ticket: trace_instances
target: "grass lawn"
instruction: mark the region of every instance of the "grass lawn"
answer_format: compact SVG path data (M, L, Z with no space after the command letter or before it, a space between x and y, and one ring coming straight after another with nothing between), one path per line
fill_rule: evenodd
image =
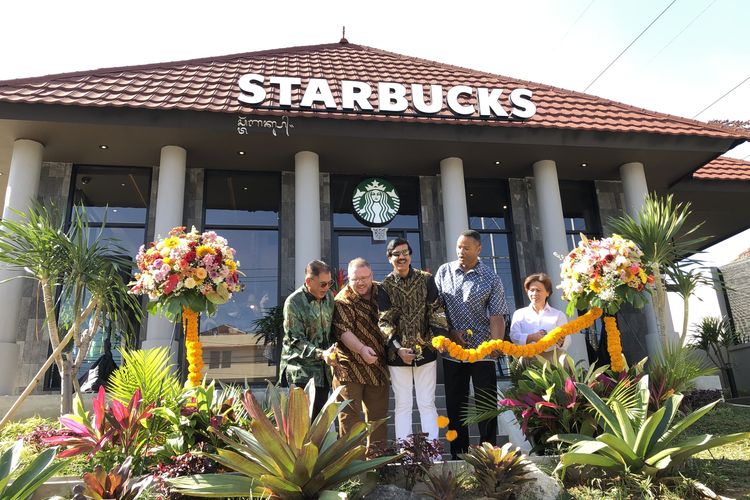
M716 493L727 497L750 500L750 440L744 440L699 453L689 461L681 472L685 477L699 481L709 487ZM685 437L703 434L722 435L750 431L750 407L741 407L720 403L717 407L697 422L686 431ZM565 494L567 498L582 500L645 498L642 488L647 486L643 481L639 484L635 481L612 485L594 481L588 485L570 487ZM652 486L654 497L667 500L680 500L684 498L701 498L687 481L675 485L663 486Z

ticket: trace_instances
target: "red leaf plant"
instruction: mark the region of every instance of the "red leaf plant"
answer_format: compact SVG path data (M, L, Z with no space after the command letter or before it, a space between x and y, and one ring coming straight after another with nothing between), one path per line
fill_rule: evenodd
M92 412L85 412L79 397L76 401L74 413L60 417L60 423L66 434L43 439L48 446L60 446L62 451L58 455L58 459L85 453L97 464L103 465L106 470L117 464L121 464L128 457L133 457L136 462L146 451L149 439L147 424L148 420L153 414L154 403L143 406L140 388L135 391L127 406L116 400L107 403L105 391L102 386L93 401Z

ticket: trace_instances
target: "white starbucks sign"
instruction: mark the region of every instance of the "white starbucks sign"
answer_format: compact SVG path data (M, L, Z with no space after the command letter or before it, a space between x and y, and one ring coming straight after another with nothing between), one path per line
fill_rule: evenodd
M396 190L392 184L385 180L377 178L368 178L359 183L356 187L352 198L353 208L355 216L368 225L373 226L381 226L389 223L397 215L400 205L400 198Z

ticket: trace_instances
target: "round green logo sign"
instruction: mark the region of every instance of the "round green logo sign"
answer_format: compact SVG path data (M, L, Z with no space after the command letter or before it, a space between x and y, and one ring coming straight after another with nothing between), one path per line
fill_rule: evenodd
M375 178L368 178L359 183L356 187L352 199L354 214L364 223L371 226L381 226L389 223L397 215L400 205L400 199L396 190L392 184L386 180Z

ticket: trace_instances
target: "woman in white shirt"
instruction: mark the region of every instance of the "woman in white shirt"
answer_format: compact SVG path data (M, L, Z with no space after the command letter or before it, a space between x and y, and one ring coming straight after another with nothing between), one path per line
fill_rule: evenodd
M552 283L549 277L544 273L535 273L527 277L524 282L524 287L531 302L529 306L516 310L512 317L510 329L510 338L516 345L523 345L533 343L538 341L551 330L568 322L567 318L563 312L551 307L547 301L552 292ZM571 341L567 335L558 344L547 349L542 355L547 359L551 359L556 348L566 349Z

